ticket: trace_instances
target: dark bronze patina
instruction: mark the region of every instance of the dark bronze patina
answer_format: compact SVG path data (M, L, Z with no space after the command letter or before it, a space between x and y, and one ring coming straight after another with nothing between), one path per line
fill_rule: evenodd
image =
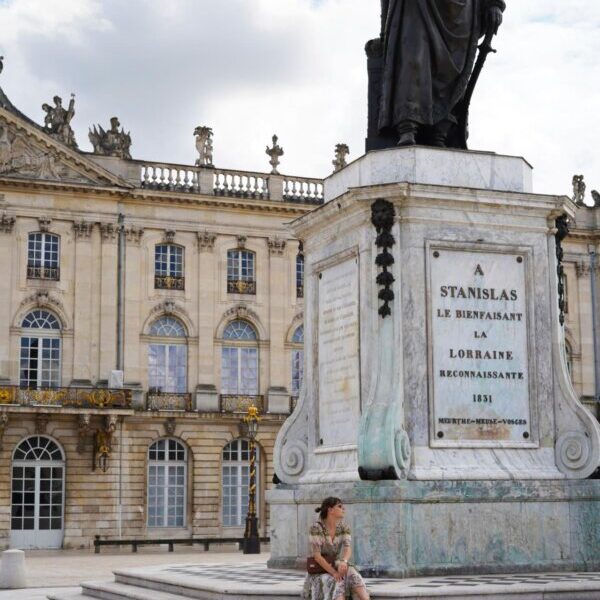
M369 74L369 116L367 150L415 144L466 149L468 133L468 113L470 100L487 55L492 52L491 41L502 21L502 13L505 8L505 0L381 0L381 33L379 38L369 41L366 48ZM479 39L485 36L480 46Z

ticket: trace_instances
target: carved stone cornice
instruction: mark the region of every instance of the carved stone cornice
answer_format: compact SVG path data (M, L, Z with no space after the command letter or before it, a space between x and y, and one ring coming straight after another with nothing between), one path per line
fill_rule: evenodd
M198 248L200 252L206 251L207 252L213 252L214 246L216 239L217 235L206 230L201 232L197 232L197 240Z
M85 221L79 221L73 222L73 227L75 234L75 239L89 240L93 229L93 222Z
M50 227L52 223L52 219L51 218L42 216L43 217L38 217L39 229L42 232L49 232Z
M176 422L175 418L171 417L170 417L165 420L164 427L166 437L167 436L173 436L175 432L176 426Z
M256 323L260 322L258 315L246 305L241 303L227 310L224 314L225 320L238 319L247 319Z
M268 238L267 242L269 249L271 255L278 256L282 256L284 253L286 245L286 240L281 238L275 237L273 238Z
M4 212L0 217L0 232L6 233L10 233L13 231L16 220L14 216L9 216Z
M101 237L103 241L110 242L116 242L118 238L118 224L114 223L100 223L100 227Z
M134 226L130 226L125 229L125 236L127 241L136 245L139 246L141 242L142 237L144 233L144 228Z
M22 301L20 306L23 307L32 305L38 308L53 308L61 313L65 310L59 299L53 297L48 290L39 290L27 297Z
M50 420L49 414L37 413L35 417L35 434L46 434L47 426Z

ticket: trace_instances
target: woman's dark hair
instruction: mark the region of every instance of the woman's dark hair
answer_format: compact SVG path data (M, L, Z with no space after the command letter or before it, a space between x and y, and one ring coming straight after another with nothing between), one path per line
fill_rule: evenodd
M334 507L339 504L342 504L342 499L335 497L326 497L323 501L320 507L316 508L314 512L320 513L320 518L324 519L327 517L329 509Z

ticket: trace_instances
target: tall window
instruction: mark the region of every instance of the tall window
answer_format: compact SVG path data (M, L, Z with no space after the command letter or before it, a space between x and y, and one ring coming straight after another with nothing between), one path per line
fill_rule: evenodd
M172 244L160 244L155 246L155 288L161 289L185 290L184 265L184 249L180 246Z
M223 340L221 368L221 389L223 395L258 395L258 354L257 335L255 330L247 321L237 320L228 324L223 334Z
M149 345L148 356L148 371L149 387L157 391L168 393L185 393L187 389L187 339L185 327L177 318L166 316L158 319L151 325L149 334L154 338Z
M304 338L304 334L303 325L300 325L295 331L292 340L293 347L291 353L291 371L292 375L291 386L291 394L294 398L298 396L303 382L304 354L303 348Z
M186 523L186 482L187 454L184 445L173 439L163 439L155 441L149 448L148 455L148 527L184 527Z
M39 233L30 233L28 237L28 251L27 278L32 279L42 279L59 280L60 276L59 261L59 237L53 234L37 232Z
M20 353L20 383L21 387L32 389L60 386L61 344L60 332L61 328L58 319L50 312L40 309L28 313L22 321L22 330Z
M300 251L296 257L296 294L297 298L304 298L304 255Z
M223 496L223 526L243 526L248 507L249 468L250 451L248 440L238 439L227 444L223 450L222 474ZM256 450L256 475L257 487L256 500L257 514L261 514L258 507L260 496L258 492L259 472L259 449L257 445Z
M239 249L229 250L227 256L227 281L229 293L252 294L256 294L255 263L255 254L250 251Z

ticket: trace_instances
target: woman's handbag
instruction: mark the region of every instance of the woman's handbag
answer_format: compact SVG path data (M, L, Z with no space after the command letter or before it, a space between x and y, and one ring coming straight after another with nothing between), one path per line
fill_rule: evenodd
M307 573L311 575L318 575L328 573L312 556L307 558L306 565ZM328 564L335 568L335 558L324 555L321 556L326 560Z

